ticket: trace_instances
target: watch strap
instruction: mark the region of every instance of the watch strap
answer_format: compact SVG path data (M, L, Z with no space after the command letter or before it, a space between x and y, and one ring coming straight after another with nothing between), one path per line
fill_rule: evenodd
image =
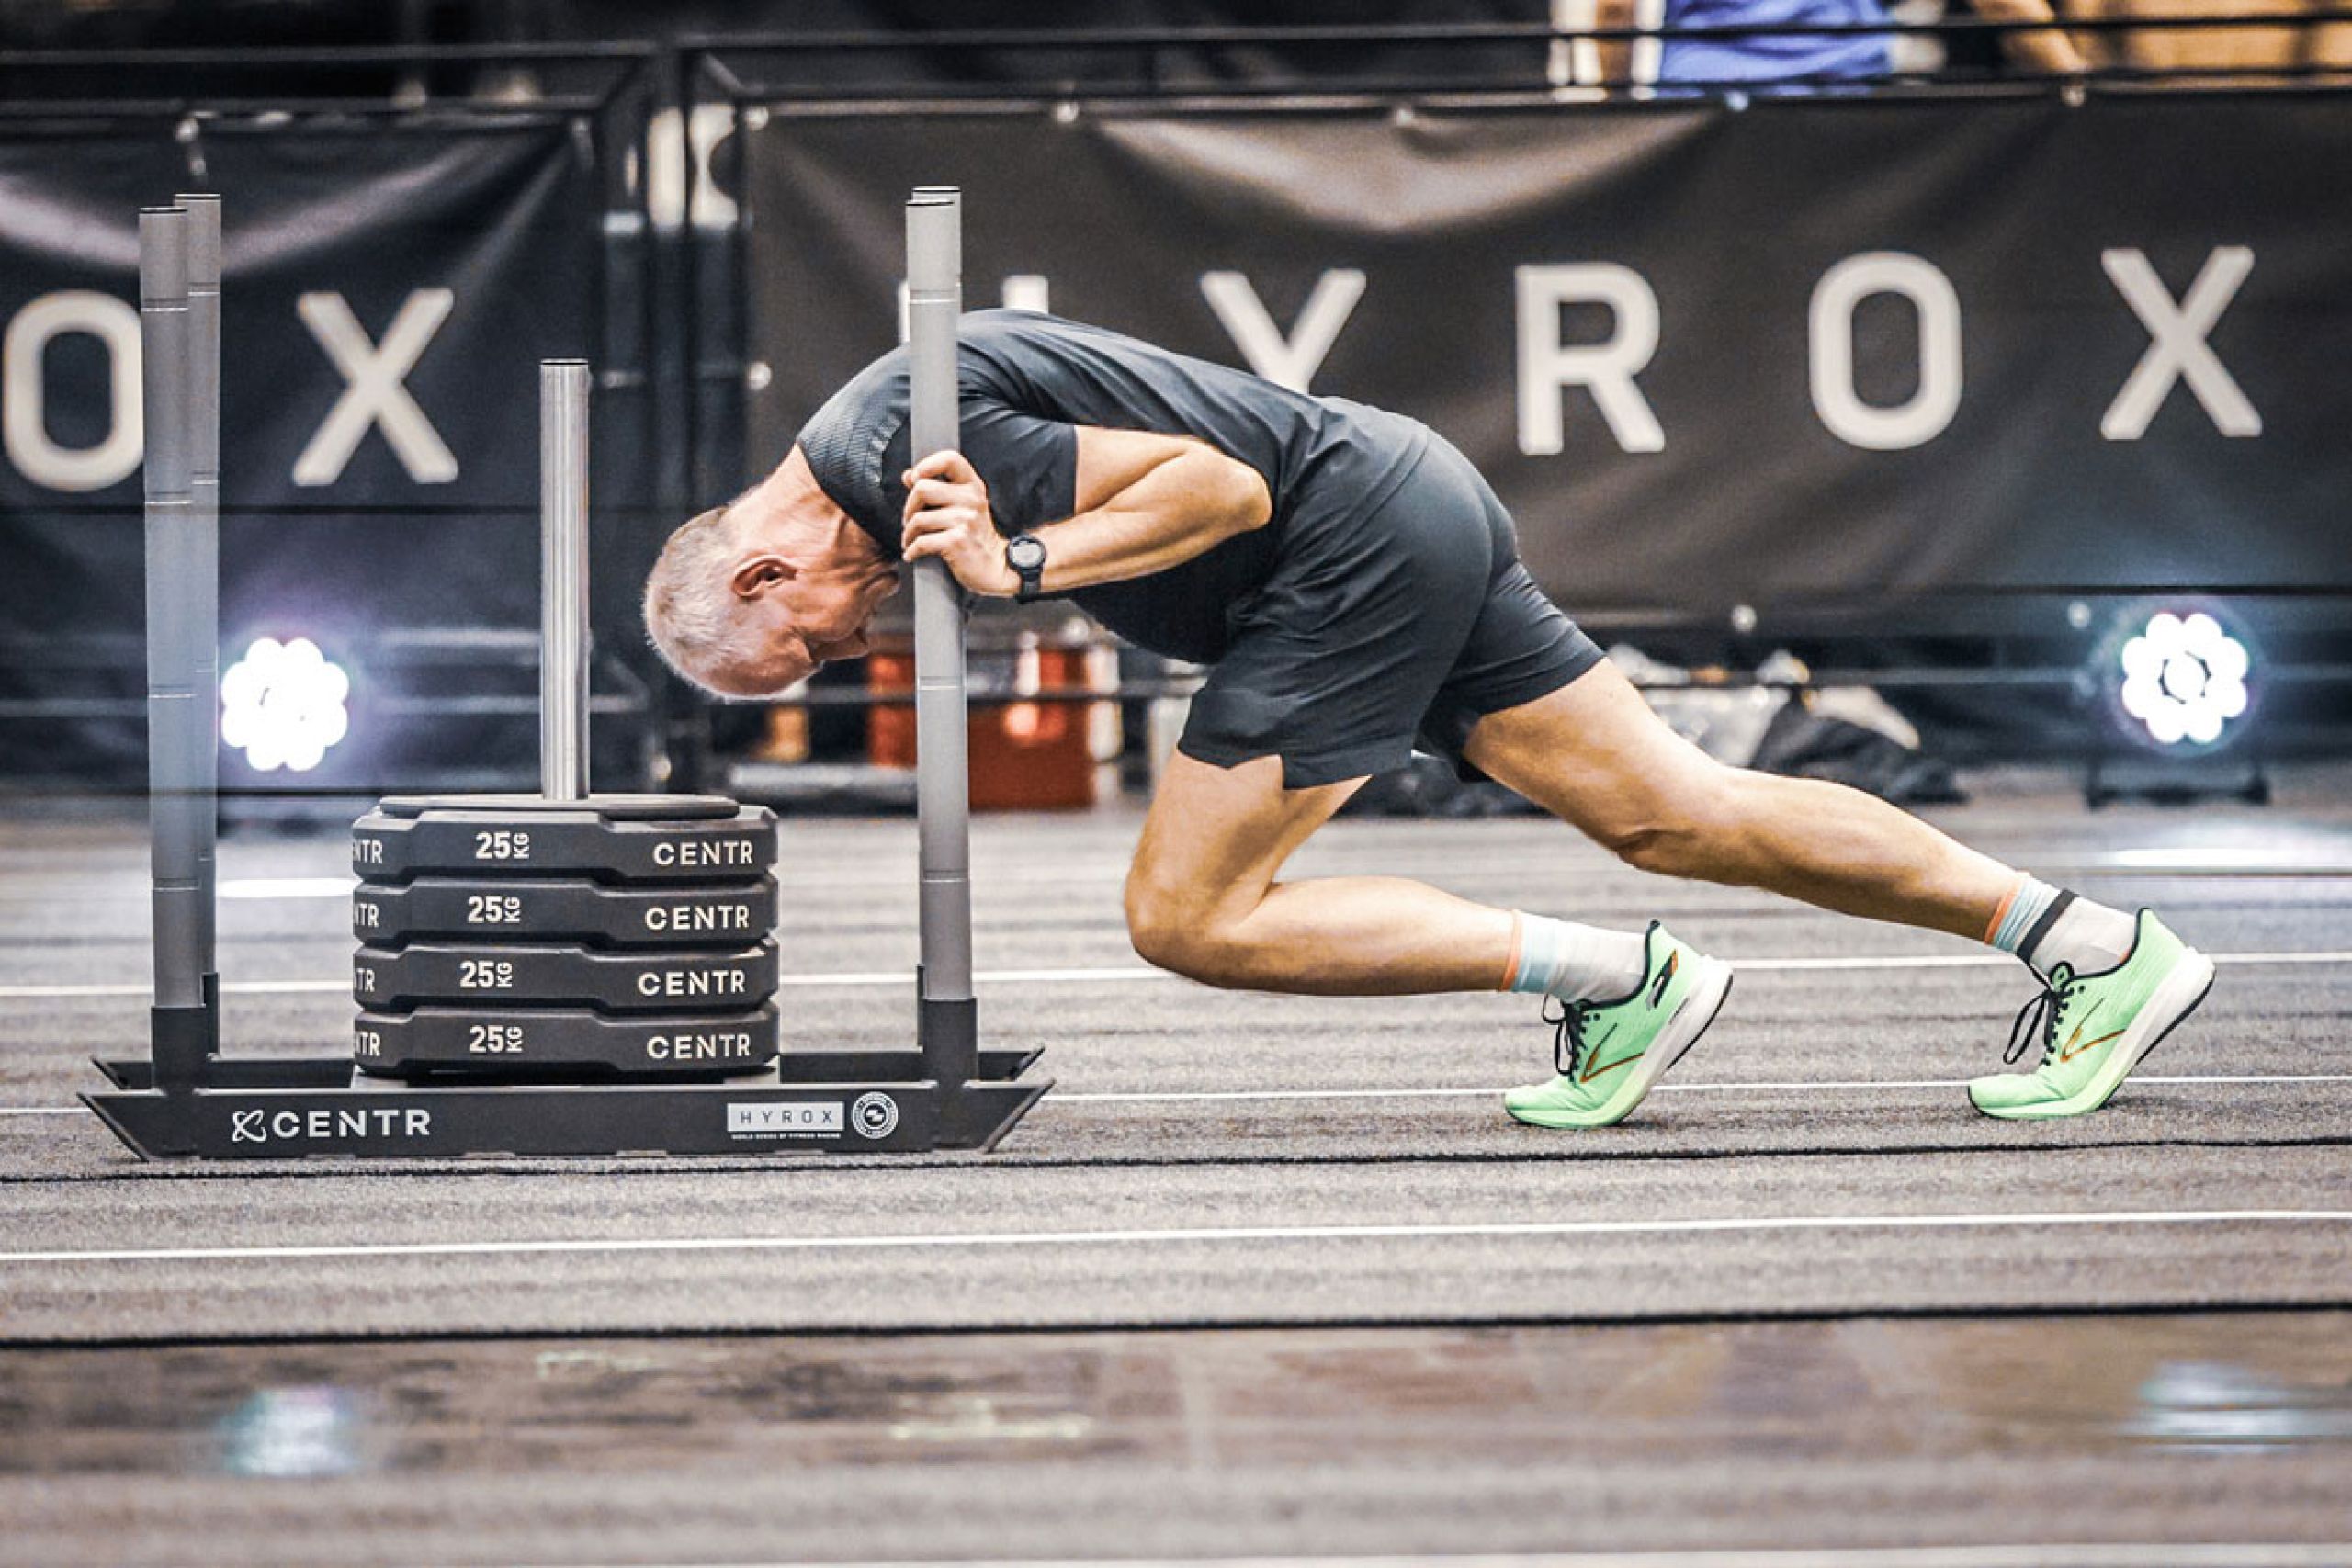
M1019 580L1016 594L1017 603L1030 603L1041 595L1044 565L1042 543L1034 535L1023 534L1008 542L1007 552L1008 564L1012 565ZM1035 564L1024 567L1014 561L1013 557L1017 553L1012 547L1024 542L1034 547L1037 558Z

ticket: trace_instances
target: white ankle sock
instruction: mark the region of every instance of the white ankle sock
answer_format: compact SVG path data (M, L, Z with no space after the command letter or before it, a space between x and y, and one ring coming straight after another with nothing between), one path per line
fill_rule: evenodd
M1991 945L2014 953L2045 976L2063 962L2076 975L2105 972L2120 964L2132 951L2137 938L2137 917L2081 897L2026 875L1996 916L1984 940Z
M2045 976L2061 961L2077 975L2104 973L2122 964L2136 944L2137 917L2077 897L2056 906L2046 931L2021 956Z
M1646 940L1643 934L1611 931L1517 911L1512 963L1503 988L1513 992L1546 994L1568 1001L1611 1000L1630 995L1640 986L1646 973Z

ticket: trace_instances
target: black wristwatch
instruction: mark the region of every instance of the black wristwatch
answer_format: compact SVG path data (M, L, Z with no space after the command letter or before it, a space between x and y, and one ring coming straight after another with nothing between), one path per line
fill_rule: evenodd
M1047 552L1044 542L1033 534L1023 532L1010 538L1005 545L1005 561L1020 579L1016 597L1019 602L1027 603L1037 597L1041 591L1042 575L1046 563Z

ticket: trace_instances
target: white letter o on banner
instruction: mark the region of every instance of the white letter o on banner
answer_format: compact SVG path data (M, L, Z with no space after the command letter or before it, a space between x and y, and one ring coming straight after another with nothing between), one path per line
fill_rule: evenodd
M1961 312L1958 298L1949 279L1928 260L1904 253L1876 252L1846 258L1826 272L1813 294L1809 316L1812 401L1825 427L1851 446L1874 450L1897 450L1921 446L1944 431L1958 410L1962 389ZM1878 293L1898 293L1913 302L1919 321L1918 385L1913 396L1902 404L1883 408L1864 402L1854 389L1852 317L1860 299Z
M28 302L11 321L0 344L0 435L11 462L28 480L51 490L79 492L104 489L128 477L141 463L143 441L140 318L135 308L108 294L87 290L65 290L40 296ZM45 422L44 353L53 338L76 332L98 338L107 352L111 418L106 438L85 448L64 448L51 439Z

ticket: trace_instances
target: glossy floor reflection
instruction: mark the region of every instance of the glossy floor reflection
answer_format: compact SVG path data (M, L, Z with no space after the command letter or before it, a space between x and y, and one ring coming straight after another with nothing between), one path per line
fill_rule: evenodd
M0 1500L40 1562L140 1561L173 1540L166 1518L121 1536L123 1503L75 1523L70 1500L103 1489L202 1521L207 1545L265 1562L299 1538L304 1560L632 1562L639 1532L679 1562L739 1556L973 1555L1884 1544L1904 1541L2352 1540L2352 1313L2302 1313L1423 1330L447 1342L18 1351L0 1356ZM400 1497L409 1512L389 1522L353 1496ZM680 1551L682 1515L713 1536Z

